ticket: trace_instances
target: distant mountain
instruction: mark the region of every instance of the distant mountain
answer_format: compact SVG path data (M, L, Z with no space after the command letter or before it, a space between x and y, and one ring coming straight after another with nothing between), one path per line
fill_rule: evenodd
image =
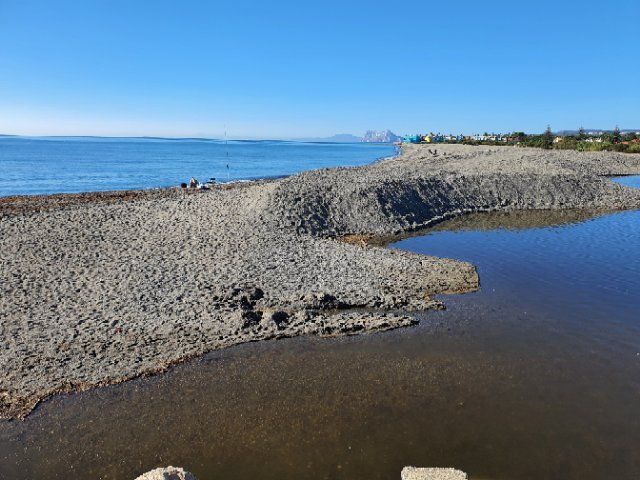
M378 131L368 130L365 134L361 141L367 143L392 143L401 139L401 138L389 130L383 131Z
M296 138L292 140L303 142L331 143L359 143L363 140L361 138L350 134L337 134L330 137L320 137L300 138Z
M389 130L381 131L368 130L362 138L351 134L337 134L330 137L300 138L291 139L296 141L311 142L336 143L392 143L401 139L401 138Z

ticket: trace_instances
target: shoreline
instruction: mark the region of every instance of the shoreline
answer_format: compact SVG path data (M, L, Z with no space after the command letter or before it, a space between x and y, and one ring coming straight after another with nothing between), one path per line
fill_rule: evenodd
M15 202L31 198L65 197L70 197L74 196L81 197L92 196L115 197L130 194L146 194L166 192L176 189L180 190L180 183L188 180L191 175L185 174L185 178L176 178L175 183L162 185L158 184L149 186L131 187L125 187L117 189L79 190L38 193L2 193L0 190L0 208L3 202L11 201ZM295 174L304 172L308 170L302 170L295 173L288 173L256 175L252 175L231 179L220 179L214 184L218 186L230 186L238 184L281 180ZM395 158L399 153L399 149L390 144L376 144L379 145L386 145L395 151L395 155L377 157L368 160L369 163L361 165L352 165L347 168L370 165L380 161ZM311 169L310 170L328 168L343 168L341 167L325 167L319 166Z
M640 193L601 178L605 175L640 174L640 155L604 153L587 154L548 151L450 146L437 156L418 146L405 148L400 156L359 167L344 167L306 172L277 180L245 183L233 188L218 188L189 195L138 195L97 203L90 194L79 194L83 201L46 206L48 202L23 200L25 210L6 213L0 200L3 299L0 304L1 336L8 348L0 355L0 418L24 418L42 399L57 393L78 391L161 372L173 365L215 349L257 340L311 334L332 336L384 330L414 324L413 316L396 313L444 307L435 294L472 291L480 284L474 267L468 263L401 252L368 245L352 245L336 240L349 235L377 237L413 233L442 219L479 211L556 210L614 210L640 208Z
M205 192L197 190L184 190L179 186L166 186L135 189L86 191L82 192L65 192L41 194L28 194L0 196L0 218L7 217L11 215L39 212L83 204L104 203L121 203L139 200L151 200L159 198L201 194ZM272 182L285 179L293 175L277 175L226 181L215 183L212 189L230 189L240 187ZM398 147L396 155L378 158L367 165L372 165L385 161L392 160L401 155L402 149ZM361 168L353 166L336 167L337 168Z

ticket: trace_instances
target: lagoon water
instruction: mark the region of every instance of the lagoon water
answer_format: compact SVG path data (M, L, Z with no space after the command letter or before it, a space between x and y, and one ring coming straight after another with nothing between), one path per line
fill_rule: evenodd
M0 136L0 196L83 192L164 187L178 185L193 176L203 181L213 177L220 181L251 179L289 175L305 170L328 167L362 165L394 154L394 146L387 144L364 144L304 143L277 141L225 141L192 139L109 138L91 137L43 137L35 138Z

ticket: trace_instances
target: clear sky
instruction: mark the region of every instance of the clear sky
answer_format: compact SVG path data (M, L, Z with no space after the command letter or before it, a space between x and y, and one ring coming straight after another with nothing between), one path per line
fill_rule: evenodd
M0 0L0 132L13 134L100 135L221 136L226 124L230 137L271 138L330 135L336 133L362 134L367 129L391 129L399 134L433 130L472 133L487 131L541 131L550 123L553 129L598 128L640 128L640 6L637 0L609 1L419 1L393 2L349 1L289 2L124 0Z

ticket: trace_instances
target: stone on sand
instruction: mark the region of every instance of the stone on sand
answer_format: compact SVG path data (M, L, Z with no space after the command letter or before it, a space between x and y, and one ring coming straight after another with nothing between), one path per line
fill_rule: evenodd
M135 480L197 480L195 476L181 468L170 466L164 468L158 468L148 472L136 478Z
M467 475L462 471L452 468L428 468L406 467L402 470L401 477L402 480L467 480Z

